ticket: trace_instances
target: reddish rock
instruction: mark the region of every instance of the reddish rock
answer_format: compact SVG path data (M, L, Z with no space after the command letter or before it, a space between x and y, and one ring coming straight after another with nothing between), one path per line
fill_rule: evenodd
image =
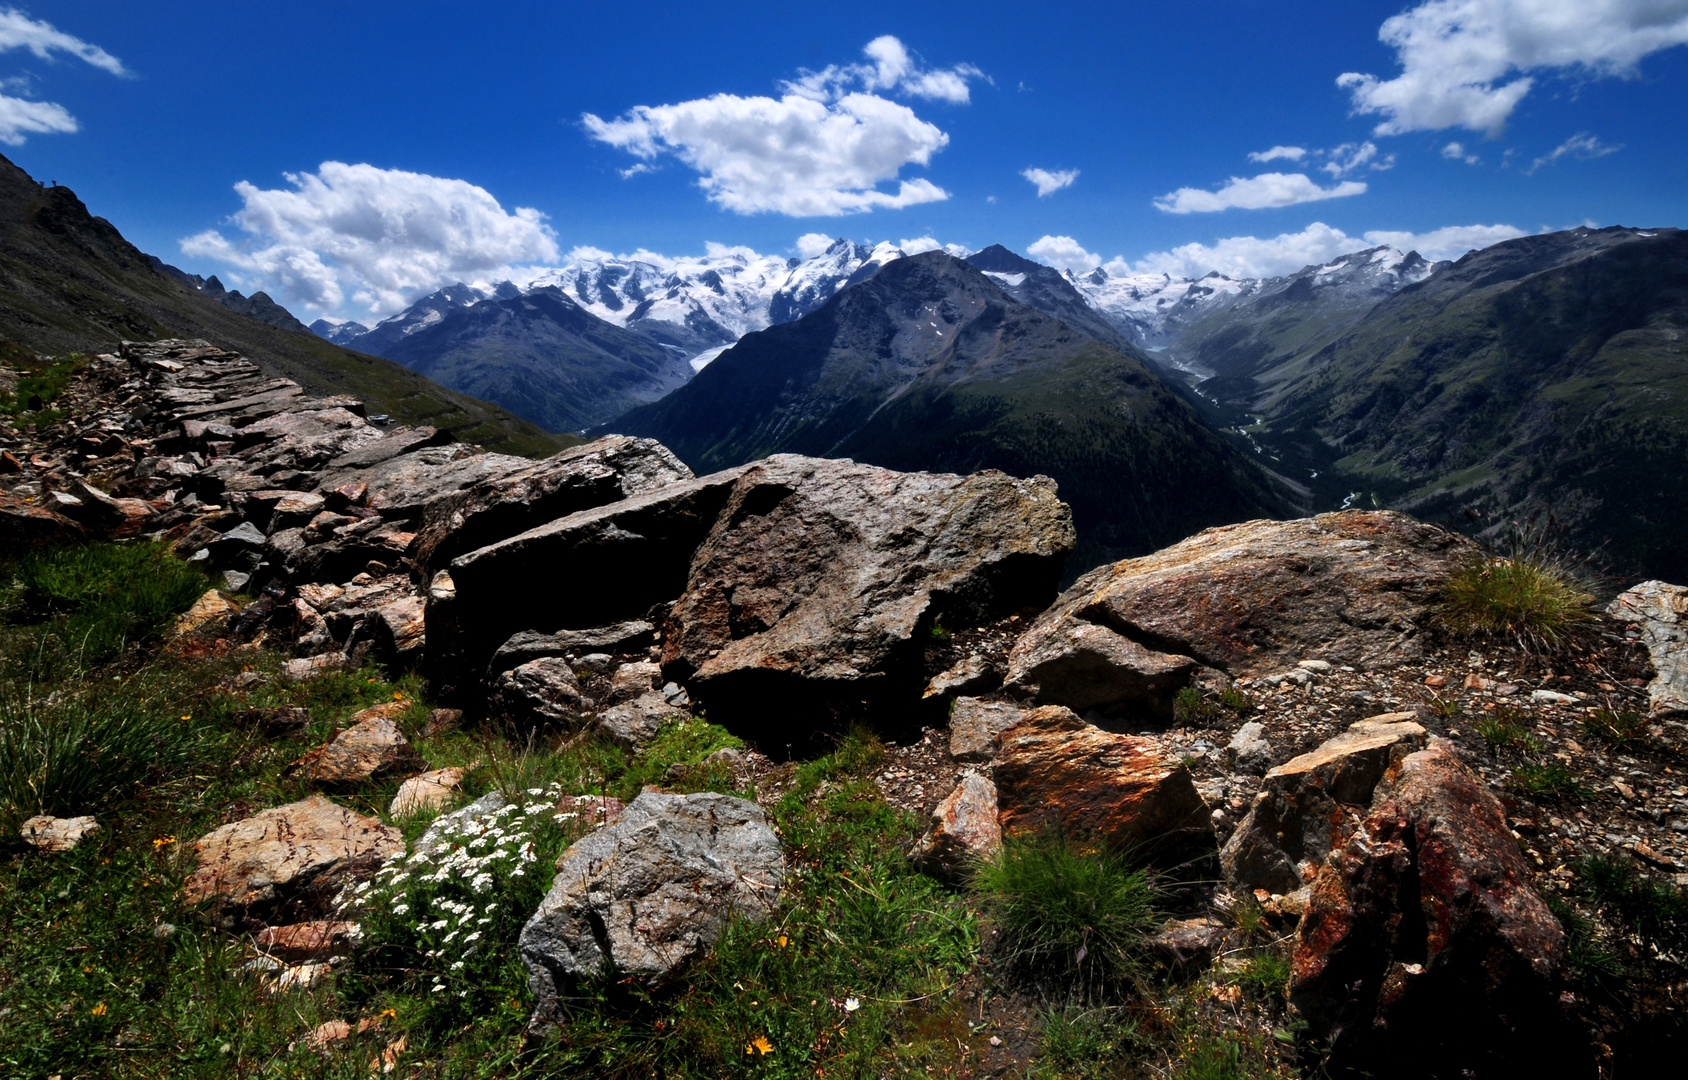
M1221 865L1228 882L1244 890L1266 889L1269 893L1286 894L1297 890L1334 846L1339 846L1370 804L1376 787L1407 755L1424 747L1426 732L1411 713L1391 713L1360 721L1319 747L1269 771L1246 817L1221 851Z
M70 543L85 536L82 526L69 518L31 502L0 492L0 547L8 551L24 551L39 545Z
M215 589L211 589L201 596L190 609L177 619L172 629L172 635L178 637L195 633L207 628L216 629L219 619L225 624L228 617L239 613L240 607L225 594Z
M290 925L266 927L256 935L254 941L260 951L277 960L290 965L322 960L348 951L358 924L335 920L314 920Z
M1001 829L998 822L998 792L990 778L974 773L965 774L956 787L933 811L931 828L910 852L910 860L924 872L953 880L965 878L977 863L994 857L1001 845Z
M1362 825L1318 873L1295 941L1291 1001L1308 1023L1312 1043L1330 1046L1332 1073L1356 1066L1379 1076L1478 1075L1586 1075L1587 1055L1558 1007L1565 943L1563 931L1531 884L1530 872L1508 828L1502 806L1444 739L1405 758L1394 778L1382 784Z
M1037 707L1002 735L995 771L1002 832L1054 829L1070 835L1140 849L1157 856L1213 850L1210 811L1195 789L1189 770L1168 756L1153 739L1114 734L1088 724L1063 706Z

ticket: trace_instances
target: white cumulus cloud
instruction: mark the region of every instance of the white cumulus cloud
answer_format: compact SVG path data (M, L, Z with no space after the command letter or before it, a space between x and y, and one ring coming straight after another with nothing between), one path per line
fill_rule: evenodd
M1021 175L1035 186L1039 197L1045 197L1061 189L1073 185L1079 174L1078 169L1051 171L1036 167L1023 170Z
M850 93L830 103L791 93L778 99L724 94L671 105L637 107L611 121L586 113L582 119L591 137L649 162L669 153L700 173L699 184L711 201L741 214L773 212L794 216L832 216L881 208L897 208L947 199L949 194L924 178L900 181L896 192L880 191L877 185L895 178L906 164L924 165L948 143L948 135L901 104L872 94Z
M1464 145L1458 141L1451 141L1443 147L1441 153L1445 159L1461 161L1469 165L1474 165L1480 162L1477 154L1469 153Z
M870 62L847 65L831 65L820 71L803 71L798 78L781 84L784 93L826 101L834 100L858 89L869 93L884 91L964 105L970 101L969 80L987 78L975 65L964 63L942 69L925 68L896 36L884 35L870 42L862 51Z
M1382 22L1378 38L1395 49L1402 73L1390 80L1351 71L1338 77L1338 85L1350 91L1355 112L1383 116L1373 133L1381 136L1458 127L1497 136L1520 101L1534 87L1538 73L1569 72L1585 77L1632 77L1641 59L1653 52L1688 43L1688 0L1430 0Z
M1276 145L1265 151L1248 153L1248 159L1255 162L1264 163L1282 159L1299 162L1309 153L1304 147Z
M1368 189L1364 182L1346 181L1325 189L1303 174L1289 174L1273 172L1247 178L1232 177L1225 186L1216 191L1186 187L1154 200L1154 205L1164 212L1179 214L1220 211L1231 208L1254 209L1284 207L1303 203L1362 194Z
M1244 236L1224 238L1209 244L1193 243L1148 255L1133 263L1117 257L1105 265L1110 274L1163 273L1182 278L1197 278L1214 271L1233 278L1273 277L1292 273L1306 266L1328 262L1340 255L1382 245L1416 251L1431 261L1458 257L1467 251L1524 235L1524 231L1508 225L1479 225L1447 227L1424 233L1406 231L1370 230L1357 237L1318 221L1299 231L1266 238Z
M823 233L805 233L796 240L795 248L799 256L804 259L813 258L823 253L835 242L835 238Z
M235 186L244 206L230 219L245 235L232 240L213 229L181 240L183 253L219 260L239 269L253 285L277 292L283 301L329 311L349 299L378 318L395 312L426 292L452 282L501 275L512 266L556 259L559 248L540 211L523 207L507 212L489 192L467 181L330 161L313 173L285 173L290 189L261 189L245 180Z
M15 8L2 8L0 12L0 53L24 48L42 60L52 59L55 53L65 53L114 75L125 76L129 73L120 60L99 47L57 29L47 22L33 19ZM0 93L0 142L10 145L23 145L28 134L73 133L80 127L73 115L58 103L28 99Z
M1561 159L1567 157L1589 160L1610 155L1622 149L1622 145L1613 145L1604 143L1596 137L1585 132L1572 136L1548 154L1535 159L1526 174L1533 173L1545 165L1555 164Z
M1085 274L1103 263L1101 257L1088 251L1072 237L1065 236L1046 235L1028 246L1027 251L1031 256L1055 268Z

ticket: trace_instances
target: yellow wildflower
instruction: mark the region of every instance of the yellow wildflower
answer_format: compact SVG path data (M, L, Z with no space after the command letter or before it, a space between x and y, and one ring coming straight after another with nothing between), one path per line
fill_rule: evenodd
M102 1001L91 1010L91 1014L97 1016L101 1016L105 1015L107 1011L107 1007L106 1003Z
M750 1042L745 1051L747 1055L755 1053L759 1053L765 1055L772 1053L773 1047L765 1036L758 1036Z

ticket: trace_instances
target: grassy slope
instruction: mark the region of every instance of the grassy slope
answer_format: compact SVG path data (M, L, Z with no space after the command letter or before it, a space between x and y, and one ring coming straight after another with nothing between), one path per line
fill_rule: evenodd
M43 188L10 162L0 157L0 336L42 353L56 354L112 350L120 339L145 340L169 336L200 337L240 353L319 394L351 394L405 422L431 424L503 452L537 455L552 453L575 440L553 436L497 408L441 386L390 361L344 349L312 335L281 330L231 310L152 270L145 257L103 219L92 217L68 188Z
M1688 557L1678 539L1688 524L1688 257L1688 234L1637 239L1607 232L1575 243L1564 234L1515 241L1468 257L1454 267L1379 304L1360 322L1314 352L1302 352L1261 374L1258 410L1268 418L1263 440L1302 466L1321 471L1321 496L1327 500L1353 489L1430 518L1466 505L1506 515L1551 510L1581 547L1605 546L1618 569L1678 579L1688 575Z

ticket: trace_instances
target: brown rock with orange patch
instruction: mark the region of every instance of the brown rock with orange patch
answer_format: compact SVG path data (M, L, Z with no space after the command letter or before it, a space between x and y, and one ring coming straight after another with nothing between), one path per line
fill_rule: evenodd
M1196 790L1188 770L1168 756L1154 740L1111 733L1088 724L1063 706L1038 707L1002 734L995 772L1002 832L1053 830L1166 855L1213 849L1210 811Z
M1291 1001L1309 1024L1308 1037L1330 1047L1332 1073L1359 1065L1377 1076L1426 1076L1456 1061L1467 1075L1522 1076L1529 1069L1547 1069L1546 1075L1589 1075L1586 1047L1580 1047L1560 1014L1558 996L1564 969L1564 933L1531 884L1528 867L1508 829L1502 806L1445 740L1435 739L1426 749L1405 757L1395 775L1379 786L1371 813L1316 877L1294 949Z
M998 820L998 793L990 778L976 773L966 773L955 788L933 811L931 827L910 853L910 860L925 872L954 880L965 877L977 862L991 858L1001 846L1001 830Z
M314 920L290 925L265 927L255 936L255 944L260 951L284 963L293 964L324 960L333 955L349 952L357 923L337 920Z
M1398 513L1348 511L1292 521L1253 521L1207 530L1154 554L1101 567L1081 577L1025 634L1010 653L1007 684L1046 702L1080 708L1142 708L1169 714L1173 697L1203 665L1236 674L1261 672L1313 657L1366 669L1408 661L1422 654L1422 628L1437 589L1473 548L1465 538Z

